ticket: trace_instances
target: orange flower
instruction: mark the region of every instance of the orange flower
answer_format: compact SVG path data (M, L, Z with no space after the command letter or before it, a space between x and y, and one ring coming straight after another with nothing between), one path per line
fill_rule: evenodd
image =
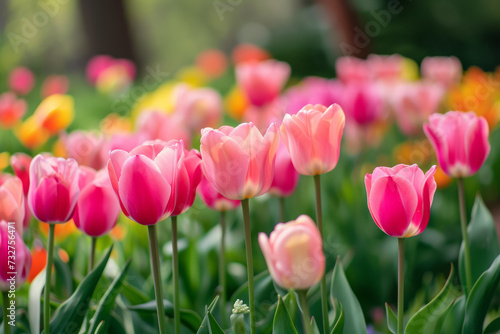
M30 284L34 279L46 266L47 254L46 250L42 247L38 245L35 245L31 253L32 259L32 263L30 271L27 280Z
M255 45L251 44L240 44L233 50L232 55L233 63L237 64L249 62L257 62L265 60L272 58L269 53L263 49Z
M227 95L224 102L229 115L237 120L242 120L243 116L249 105L247 99L243 93L238 87L234 87Z
M440 166L437 166L436 172L435 175L434 175L437 186L439 189L443 189L449 186L453 179L446 174L442 169Z
M132 131L132 125L130 119L122 117L115 113L111 113L106 116L101 122L100 127L101 132L106 136L110 136L115 133L127 133Z
M73 120L74 116L74 101L72 97L67 95L54 94L44 99L35 111L33 115L34 119L45 129L52 135L53 135L68 127Z
M39 147L45 144L49 138L50 135L48 131L43 127L40 124L34 117L29 117L18 127L14 131L19 140L23 146L30 149L34 149Z
M55 228L55 240L59 242L64 240L73 233L77 232L78 230L75 225L73 219L71 219L71 220L64 224L54 224ZM46 237L48 236L49 228L49 224L41 222L39 224L39 228L42 234Z
M211 78L215 78L219 77L226 72L228 63L226 55L222 52L216 49L208 49L199 54L196 60L196 65L207 77Z

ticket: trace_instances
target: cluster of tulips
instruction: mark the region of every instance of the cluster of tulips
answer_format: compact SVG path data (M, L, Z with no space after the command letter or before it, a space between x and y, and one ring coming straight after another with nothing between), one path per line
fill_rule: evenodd
M397 110L396 119L402 132L412 136L423 131L432 145L440 167L447 176L458 179L465 274L464 291L470 297L476 278L471 275L471 258L468 241L463 179L477 173L490 153L489 126L496 124L473 112L452 111L438 114L446 90L459 84L462 73L460 62L455 58L427 58L422 65L423 80L417 82L406 80L406 60L398 56L372 56L365 61L352 58L341 58L337 63L338 81L312 78L280 95L290 73L289 65L273 60L244 62L236 67L237 82L246 106L244 112L236 115L242 122L235 127L227 126L216 127L221 118L222 99L214 90L179 84L166 84L137 104L141 106L135 132L114 133L110 135L78 131L60 136L64 158L41 152L33 158L20 152L11 156L11 166L16 175L0 174L0 249L2 260L0 287L5 296L9 289L8 268L2 264L7 257L8 222L14 222L16 227L16 285L23 285L30 270L32 256L21 238L32 217L49 225L45 279L43 322L44 333L51 333L51 292L55 226L73 220L77 227L91 238L89 276L97 270L94 261L97 238L110 232L115 226L121 212L132 221L147 226L159 332L166 332L159 249L156 226L171 217L173 314L175 333L181 332L177 217L190 210L197 194L208 208L219 211L221 216L220 261L220 315L225 328L227 319L225 240L225 212L242 206L248 281L248 309L240 300L233 311L237 315L249 312L248 326L252 334L260 332L256 320L254 274L249 200L267 193L283 198L293 194L300 175L311 176L315 187L315 220L304 214L289 222L277 224L270 236L260 232L258 241L273 280L282 289L297 293L304 333L341 333L349 328L350 308L338 313L345 301L338 295L337 315L332 323L326 280L323 221L320 176L335 169L339 160L343 136L351 148L372 144L387 116L385 110ZM435 179L436 165L425 172L417 165L399 164L393 167L378 167L365 176L367 203L374 222L386 234L398 239L398 306L396 315L388 309L388 319L397 325L393 332L404 333L404 239L421 234L427 226L437 185ZM119 75L127 78L125 87L136 73L128 62L101 56L90 62L87 73L92 83L105 89L114 85L110 78ZM53 118L71 108L59 104L62 94L49 95L36 112L51 116L39 124L57 125L57 131L66 128ZM308 303L308 291L319 282L321 293L321 318L311 319ZM244 317L230 317L233 333L246 333ZM223 332L221 327L209 317L210 333ZM191 148L193 137L200 134L200 150ZM102 324L92 319L90 333L95 333ZM297 332L288 315L289 328L281 333ZM168 114L158 107L166 104L175 111ZM161 92L169 97L169 102L158 101ZM10 329L4 317L4 332L9 333Z

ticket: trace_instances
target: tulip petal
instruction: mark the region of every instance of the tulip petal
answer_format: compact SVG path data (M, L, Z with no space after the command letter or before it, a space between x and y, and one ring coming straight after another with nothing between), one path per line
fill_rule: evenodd
M469 168L469 172L471 175L475 173L480 169L487 157L491 149L490 144L488 139L489 133L488 124L484 118L475 118L468 126L467 131L465 135L465 142L467 146L467 164Z

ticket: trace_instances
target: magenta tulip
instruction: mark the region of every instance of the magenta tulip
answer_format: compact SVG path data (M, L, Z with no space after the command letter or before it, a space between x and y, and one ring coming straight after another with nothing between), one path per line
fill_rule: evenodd
M247 199L267 193L271 185L274 173L275 156L279 142L276 123L271 124L264 135L251 123L242 123L235 128L228 126L224 126L218 129L206 128L202 130L201 146L202 164L204 173L207 178L223 196L235 200Z
M8 222L13 222L17 231L22 235L23 231L23 221L25 214L25 200L23 190L23 185L20 179L16 176L8 174L0 174L0 220L4 220Z
M451 111L445 114L434 114L429 117L429 123L424 125L424 131L431 142L433 146L440 166L446 174L452 177L467 177L476 173L481 167L485 161L490 151L490 144L488 140L489 132L487 121L482 117L478 117L473 111L465 113L461 112Z
M0 291L5 292L14 289L23 285L27 278L31 267L31 254L27 246L25 245L21 236L15 228L15 227L6 221L0 219ZM7 305L4 305L4 312Z
M366 83L364 84L351 84L346 86L344 90L343 105L348 119L353 121L360 126L367 126L379 120L383 115L383 93L381 88L382 86L371 83Z
M178 188L175 207L172 213L172 216L177 216L187 211L192 205L195 199L197 188L202 178L201 161L201 155L197 150L193 149L189 151L185 149L183 164L178 175Z
M258 240L272 278L281 287L287 289L305 290L319 282L325 271L325 258L323 250L323 244L321 235L313 220L309 217L305 215L301 215L294 221L277 224L274 230L268 238L266 234L260 232Z
M32 160L32 157L24 153L16 153L11 156L10 161L11 166L14 172L18 178L22 181L24 194L27 195L29 190L30 181L29 176L30 165Z
M271 102L278 97L280 92L287 80L290 74L290 66L286 63L273 60L268 60L260 62L244 63L236 66L236 76L238 85L245 94L251 104L260 107Z
M220 194L214 186L209 182L207 178L203 175L201 181L197 190L198 194L205 205L210 209L222 212L232 210L236 208L241 204L241 200L232 200L227 198Z
M24 67L18 67L13 69L9 75L8 81L10 90L19 94L24 95L28 94L33 88L35 83L35 79L34 75L28 68Z
M153 225L169 217L175 208L178 177L183 166L184 156L184 146L182 141L171 141L167 143L159 140L145 143L128 152L121 150L111 150L108 170L112 186L119 199L123 213L133 220L143 225Z
M290 155L285 145L281 142L278 149L276 156L275 167L275 171L271 187L269 191L271 195L282 197L286 197L290 196L294 192L299 180L299 173L295 169L292 162Z
M64 223L70 220L73 216L74 210L80 191L78 185L78 163L73 159L67 159L44 156L39 153L32 161L30 167L30 188L28 194L28 200L32 213L38 220L48 223Z
M286 115L281 126L281 132L283 140L290 154L293 165L298 172L303 175L317 175L329 172L335 168L339 159L341 139L345 123L345 117L342 109L338 104L334 104L327 108L322 105L307 105L300 110L296 115Z
M76 227L91 237L96 237L101 236L109 232L116 224L120 211L120 206L119 201L113 189L106 170L102 170L98 172L88 167L80 167L80 195L75 210L74 217L73 217Z
M435 166L431 167L424 176L423 172L416 164L409 166L401 164L392 168L384 167L377 167L372 174L365 175L365 184L367 192L367 197L368 207L374 221L381 230L390 236L401 238L406 238L421 234L427 225L430 215L430 211L436 187L436 183L434 179Z

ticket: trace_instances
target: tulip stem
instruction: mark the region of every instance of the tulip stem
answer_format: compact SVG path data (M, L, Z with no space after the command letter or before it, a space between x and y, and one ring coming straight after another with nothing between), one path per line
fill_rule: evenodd
M8 295L9 292L8 291L4 291L2 292L3 302L3 316L4 332L5 334L9 334L11 333L10 328L10 326L8 322L9 321L8 316L8 309L10 302Z
M281 222L285 222L285 197L280 197L282 196L278 197L279 201L279 221Z
M249 199L243 199L241 202L243 214L245 237L246 254L247 264L248 286L249 296L250 318L250 324L251 334L256 334L255 306L254 301L254 284L253 263L252 246L251 231L250 222L249 203Z
M313 176L314 180L315 190L315 199L316 219L317 225L321 235L323 242L323 251L324 249L324 242L323 227L322 216L321 195L320 174ZM323 320L323 333L326 334L329 332L329 325L327 297L326 278L324 273L320 281L321 293L322 316Z
M227 329L227 323L226 304L227 300L226 289L226 277L225 270L226 272L225 255L225 238L226 232L225 211L220 211L220 222L221 234L219 256L219 276L221 288L220 297L220 309L223 327Z
M164 308L162 290L162 284L160 272L160 266L158 246L156 231L156 225L148 225L148 232L150 250L151 265L153 276L155 292L155 296L157 307L157 315L158 319L159 333L163 334L165 333Z
M404 310L403 312L404 306L404 238L398 238L398 301L397 324L397 334L403 334L403 318Z
M96 247L97 237L91 237L91 244L90 253L89 264L89 268L88 272L90 273L92 270L94 266L95 252Z
M466 284L466 293L470 293L472 286L471 266L470 257L470 252L468 236L467 231L467 223L466 208L465 199L464 182L463 178L458 178L458 189L459 201L461 224L461 229L464 245L465 268Z
M176 334L180 334L180 309L179 286L179 278L178 255L178 245L177 238L178 240L177 231L177 216L171 216L172 228L172 261L173 275L174 297L174 329Z
M313 332L311 328L311 318L309 312L308 304L307 299L307 290L298 290L297 293L299 298L299 302L302 312L303 325L303 329L305 334L313 334Z
M44 294L44 333L49 334L50 316L50 295L51 277L51 273L53 258L54 238L55 228L55 224L49 224L49 230L47 250L47 262L45 270L46 270L46 276Z

